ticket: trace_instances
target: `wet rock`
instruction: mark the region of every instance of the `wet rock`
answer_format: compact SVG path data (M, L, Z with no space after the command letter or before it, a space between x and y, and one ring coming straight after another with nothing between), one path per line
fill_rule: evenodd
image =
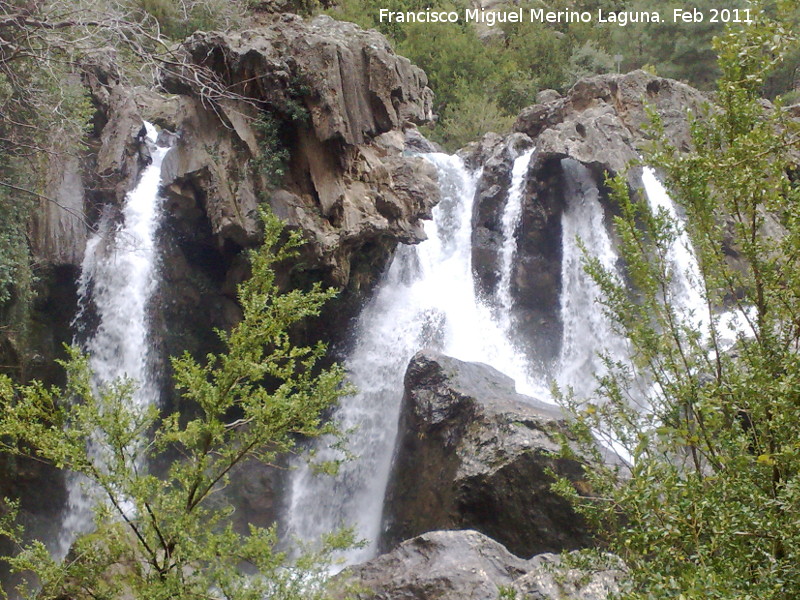
M404 142L406 151L417 153L424 153L443 152L442 148L437 144L429 140L422 135L416 127L408 127L404 132Z
M625 573L615 558L609 556L609 568L598 571L585 571L569 567L556 555L544 554L525 561L511 554L500 544L475 531L433 531L406 541L390 552L347 570L335 580L333 597L337 599L352 598L359 600L496 600L503 593L530 600L605 600L619 591Z
M484 138L480 156L477 161L482 167L482 174L477 183L472 222L472 253L473 269L479 293L487 299L495 295L500 276L500 253L503 243L502 218L510 190L512 169L515 158L530 147L532 142L527 136L520 134L513 134L504 138L495 135ZM476 158L470 158L470 162L476 162Z
M550 470L570 478L580 490L587 490L578 462L558 458L559 444L558 435L566 430L557 407L515 393L512 380L486 365L464 362L426 350L415 355L408 367L393 468L385 507L383 548L389 549L402 540L424 532L438 529L473 528L504 544L511 552L526 557L541 552L575 548L588 544L590 540L584 524L566 501L551 490Z

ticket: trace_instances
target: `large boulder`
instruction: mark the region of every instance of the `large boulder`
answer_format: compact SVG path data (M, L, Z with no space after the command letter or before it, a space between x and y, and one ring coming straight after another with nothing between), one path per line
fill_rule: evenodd
M460 531L434 531L406 541L390 552L346 571L335 580L333 597L337 599L352 598L359 600L495 600L499 598L515 598L535 600L605 600L617 592L624 572L610 560L612 567L597 571L585 571L566 566L558 556L547 554L537 556L530 560L523 560L511 554L502 545L475 531Z
M543 552L577 548L591 543L585 525L565 499L551 490L551 471L567 477L581 490L585 490L580 463L559 457L560 444L559 437L566 429L558 408L515 393L513 380L484 364L463 362L437 353L425 351L414 356L407 369L397 444L384 515L385 531L382 547L387 549L406 539L430 530L466 528L475 529L502 543L513 553L527 557Z

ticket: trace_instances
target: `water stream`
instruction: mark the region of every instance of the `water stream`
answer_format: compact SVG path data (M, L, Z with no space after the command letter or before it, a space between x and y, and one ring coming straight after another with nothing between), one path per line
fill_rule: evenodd
M308 468L299 466L292 479L286 516L289 534L310 541L341 525L355 526L357 535L369 542L366 547L350 552L346 558L351 563L370 558L375 552L395 437L405 370L411 357L421 348L434 348L462 360L485 362L516 379L518 391L540 397L546 394L545 388L528 374L524 356L509 343L504 321L492 315L492 311L478 300L473 279L471 261L472 214L476 175L467 171L460 158L441 154L431 154L426 157L438 168L442 198L433 212L433 220L424 224L428 240L416 246L401 246L371 301L360 316L356 330L356 345L346 362L350 378L358 390L357 395L344 399L336 417L344 428L357 427L350 439L350 448L359 458L344 465L336 478L314 476ZM332 457L323 442L318 447L324 457Z
M96 232L88 239L78 286L79 310L73 324L79 331L89 328L90 320L94 326L88 339L77 340L88 355L96 389L124 377L136 381L136 389L132 398L135 405L143 407L157 401L158 391L152 371L148 304L157 284L156 275L157 254L155 238L161 215L159 192L162 162L170 148L156 146L157 131L151 124L145 123L152 161L143 171L136 187L126 197L119 223L108 210L102 216ZM76 537L92 529L92 507L99 501L86 480L74 474L67 474L68 504L59 538L57 555L65 556ZM97 447L89 447L88 451L94 460L102 463L102 454Z
M527 171L535 148L531 148L516 158L512 166L511 181L507 201L503 211L501 223L502 227L503 243L500 253L500 276L497 293L499 308L496 318L500 323L506 335L510 337L513 325L511 317L513 305L512 282L514 267L514 261L517 251L517 239L516 235L520 224Z
M612 273L616 272L618 256L613 246L605 220L605 213L600 201L600 193L588 168L574 160L564 159L561 164L565 176L567 205L562 215L561 317L563 330L560 354L554 375L560 387L573 389L578 397L588 397L597 383L593 375L605 373L605 369L599 354L604 353L616 359L626 355L625 340L614 331L611 320L600 303L601 290L585 271L585 252L587 256L597 259L602 267Z

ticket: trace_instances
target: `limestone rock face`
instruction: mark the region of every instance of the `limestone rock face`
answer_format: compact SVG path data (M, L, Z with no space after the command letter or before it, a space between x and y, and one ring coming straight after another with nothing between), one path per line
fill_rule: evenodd
M552 96L543 99L548 101L524 109L517 118L513 130L525 133L535 140L540 154L570 157L588 166L596 165L614 173L622 172L630 160L637 158L638 152L648 139L646 128L649 121L646 107L652 108L662 120L667 136L678 149L688 149L691 142L687 114L688 109L698 114L707 99L702 93L689 86L670 79L660 78L639 70L623 75L602 75L584 79L576 83L562 99Z
M44 203L31 225L34 254L44 264L79 266L89 231L103 205L120 205L150 157L140 141L143 118L176 133L173 149L165 160L163 172L167 215L185 231L203 221L200 246L207 250L209 239L221 263L228 263L240 249L258 244L261 238L258 205L267 203L293 226L301 229L309 242L305 248L303 280L324 279L327 283L352 290L357 297L368 290L385 265L398 242L415 243L425 238L421 223L438 200L435 169L422 159L406 155L406 139L412 151L432 150L413 125L431 120L432 95L424 72L396 54L380 34L322 16L309 22L287 13L266 26L231 34L197 32L176 50L184 62L164 71L162 85L172 96L125 85L118 72L114 49L100 49L85 58L79 73L98 110L88 152L81 159L68 156L51 164L46 195L56 202ZM260 164L278 150L288 155L287 171L274 182ZM266 146L255 122L268 114L281 148Z
M394 463L384 512L385 532L382 547L388 549L405 539L431 530L470 528L475 529L502 543L513 553L527 557L540 552L575 548L589 543L589 537L582 522L565 500L551 491L550 469L571 479L580 490L582 470L578 463L556 457L560 446L556 435L563 430L562 416L556 407L516 393L512 380L486 365L464 362L426 350L415 355L408 367Z
M427 87L427 78L422 70L412 65L408 59L395 55L385 38L373 30L365 31L353 24L337 21L327 16L320 16L308 23L296 15L285 15L268 27L227 34L196 32L181 46L195 64L202 64L225 76L242 96L279 104L293 97L302 96L319 141L324 142L336 138L352 145L360 144L379 134L400 127L406 122L423 123L431 119L432 93ZM174 71L166 75L164 82L175 93L197 91L184 72ZM300 86L308 87L309 94L301 93Z
M516 593L516 597L534 600L605 600L618 591L625 571L611 558L609 568L601 571L586 572L564 566L559 557L551 554L539 555L530 560L523 560L511 554L500 544L475 531L459 531L433 531L405 541L392 551L342 573L335 582L334 599L353 598L362 600L496 600L502 590Z
M424 73L405 59L394 54L381 34L321 16L308 23L293 15L283 15L267 27L230 34L197 32L180 47L188 67L166 72L162 85L186 98L174 124L181 133L178 145L165 162L167 192L182 211L195 206L207 215L219 244L252 245L258 241L257 205L265 201L292 226L300 228L309 242L306 249L308 268L335 286L367 290L387 262L397 242L414 243L425 238L419 219L428 218L438 196L434 169L421 159L404 156L405 140L401 129L430 120L432 98ZM275 149L262 146L254 123L264 106L284 148L289 151L288 172L280 178L276 189L257 168L260 160ZM207 108L206 92L191 79L191 68L199 65L215 74L233 96L217 103L214 113Z

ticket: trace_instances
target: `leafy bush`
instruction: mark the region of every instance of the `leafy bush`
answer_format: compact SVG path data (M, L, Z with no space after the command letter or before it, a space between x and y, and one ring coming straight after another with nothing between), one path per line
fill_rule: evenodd
M581 78L597 74L609 73L613 71L615 67L613 58L606 52L598 48L593 41L588 41L581 46L575 49L570 57L565 84L568 88Z
M260 114L253 124L256 132L260 154L254 161L254 166L265 179L270 186L278 186L285 174L290 154L289 150L282 141L280 121L273 115L265 112Z
M780 109L766 109L759 100L763 82L795 39L781 24L762 16L751 26L727 31L718 41L719 63L718 106L692 125L694 150L684 153L671 146L656 118L654 127L655 143L645 160L665 172L667 186L686 212L685 227L699 261L698 289L707 305L688 315L671 292L675 274L668 256L685 226L664 210L652 212L645 203L631 198L624 177L609 181L619 211L615 223L628 280L625 285L594 258L587 256L587 269L603 291L604 307L628 338L633 352L629 361L608 361L609 374L600 378L596 398L565 398L583 452L592 458L586 473L594 496L580 498L566 480L559 485L595 527L608 548L622 557L629 567L627 599L644 600L676 599L783 600L800 597L800 527L795 508L800 505L800 448L797 442L797 424L800 420L800 278L800 191L787 174L794 165L789 150L800 147L800 126ZM596 444L598 437L620 453L620 462L609 464ZM733 331L717 312L723 305L739 314L739 328ZM726 348L723 340L735 334L735 346ZM736 265L729 260L731 248L737 253Z

